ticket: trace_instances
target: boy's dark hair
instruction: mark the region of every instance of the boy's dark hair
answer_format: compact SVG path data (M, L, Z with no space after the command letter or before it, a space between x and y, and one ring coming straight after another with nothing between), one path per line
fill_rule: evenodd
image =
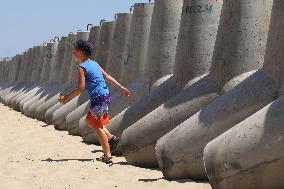
M91 56L93 50L93 46L92 45L89 41L81 39L76 40L74 43L73 41L73 46L77 48L78 48L85 53L87 54L85 55Z

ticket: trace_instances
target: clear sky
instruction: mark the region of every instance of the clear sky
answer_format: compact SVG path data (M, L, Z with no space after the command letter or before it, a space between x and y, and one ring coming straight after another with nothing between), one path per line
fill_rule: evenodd
M135 3L142 2L149 2L149 0L0 0L0 58L7 57L11 57L35 45L38 45L49 41L55 36L61 36L66 35L70 32L75 32L79 30L85 30L87 24L99 25L100 19L112 20L115 14L121 12L129 12L129 8Z

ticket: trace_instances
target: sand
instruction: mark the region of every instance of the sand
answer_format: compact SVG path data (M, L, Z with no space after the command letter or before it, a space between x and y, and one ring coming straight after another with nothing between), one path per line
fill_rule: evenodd
M66 189L114 188L125 188L130 189L149 188L153 189L157 188L166 189L212 189L208 183L197 183L189 180L169 181L163 179L162 173L158 170L135 167L127 164L124 157L114 157L114 165L110 166L100 162L96 161L96 158L102 156L101 146L89 145L83 143L81 137L68 135L67 131L56 131L53 126L25 116L19 112L12 110L8 107L0 104L0 189Z

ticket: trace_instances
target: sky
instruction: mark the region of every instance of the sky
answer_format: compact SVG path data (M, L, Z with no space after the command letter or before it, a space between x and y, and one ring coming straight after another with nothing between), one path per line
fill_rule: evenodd
M86 30L87 24L99 25L100 20L104 19L109 21L113 19L115 14L121 12L129 12L130 7L135 3L149 2L149 0L71 0L0 0L0 58L11 57L21 53L27 49L36 45L39 45L49 41L56 36L60 37L71 32L75 33L79 30Z

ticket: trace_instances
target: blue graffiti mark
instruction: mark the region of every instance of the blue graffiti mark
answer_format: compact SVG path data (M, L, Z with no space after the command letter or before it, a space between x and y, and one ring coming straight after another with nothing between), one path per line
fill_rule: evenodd
M128 47L127 46L128 50L126 58L124 61L124 65L127 65L129 61L130 57L131 52L130 54L130 52L131 50L129 46Z

